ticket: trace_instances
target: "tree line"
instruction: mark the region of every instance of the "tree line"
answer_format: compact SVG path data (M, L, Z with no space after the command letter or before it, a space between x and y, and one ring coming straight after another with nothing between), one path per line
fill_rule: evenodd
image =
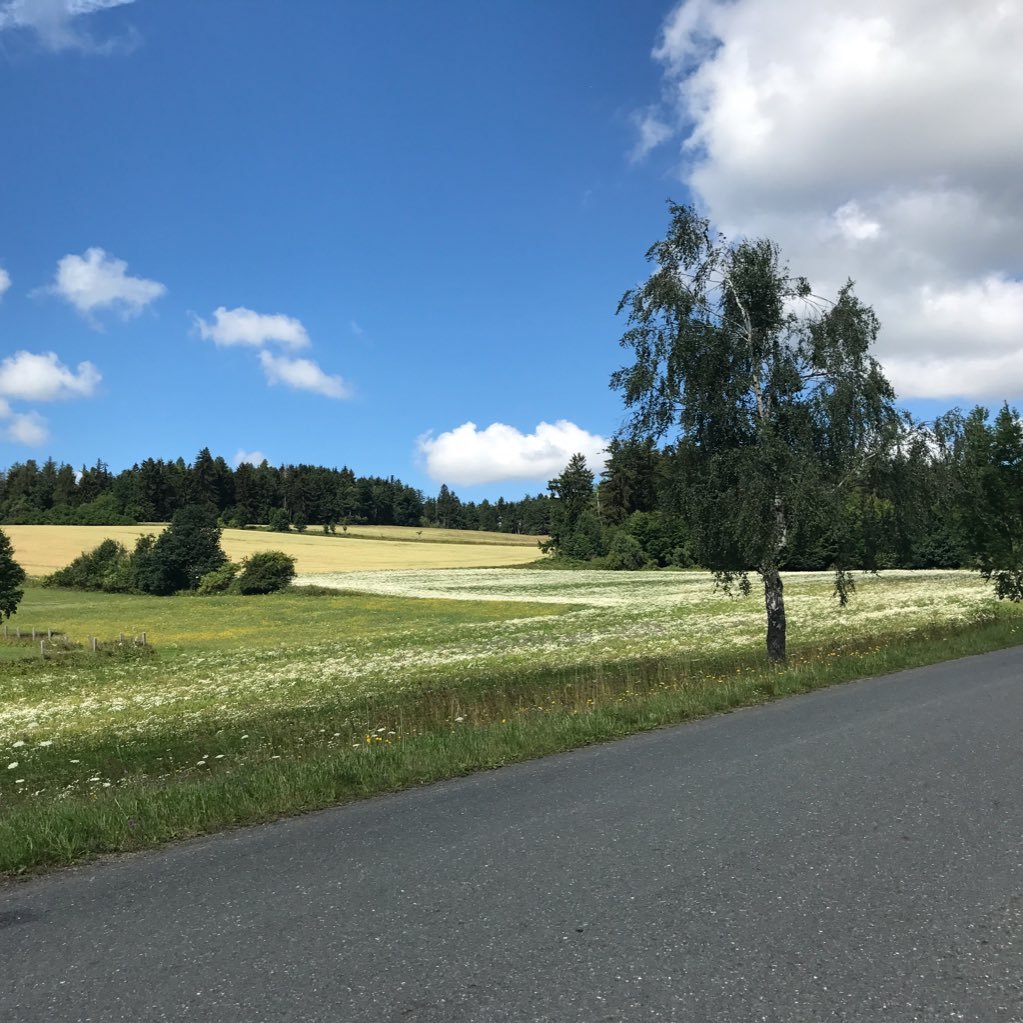
M853 569L948 567L970 565L994 582L998 597L1023 600L1023 423L1006 404L993 420L982 407L964 416L956 410L923 425L896 407L894 392L872 352L881 324L848 281L832 300L816 294L807 279L791 273L771 239L726 239L693 207L669 203L669 231L645 255L652 269L644 283L624 293L617 309L628 318L620 344L631 360L611 376L610 386L621 393L628 416L598 487L580 454L549 487L557 499L548 549L573 558L602 559L609 568L697 564L712 571L721 586L749 593L753 574L763 584L768 658L781 663L787 655L782 569L832 569L838 603L845 604L854 590Z
M7 524L56 524L109 525L170 521L177 511L192 504L215 508L222 526L270 525L278 529L320 527L327 531L346 524L425 526L540 535L548 533L552 498L543 494L514 501L463 501L444 484L436 496L429 496L394 477L359 477L350 468L328 468L304 464L279 466L242 464L234 468L204 447L191 462L149 458L115 474L103 461L78 470L50 459L41 464L31 459L14 464L0 474L0 522Z
M856 569L954 569L978 565L982 524L999 521L998 508L1019 515L1023 491L1016 491L1014 506L1004 474L1023 473L1023 428L1018 413L1004 405L995 415L979 405L966 415L956 408L926 424L902 415L886 449L875 453L861 474L844 488L838 502L821 515L794 521L779 549L779 568L787 570L829 570L841 561ZM653 440L620 437L610 442L605 470L598 479L579 453L548 487L557 498L547 549L565 559L591 562L595 568L634 569L645 567L689 567L699 565L704 545L694 505L702 483L686 462L691 456L684 443L657 446ZM1023 545L1023 521L1019 522L1019 537ZM1007 541L1014 531L1006 526Z

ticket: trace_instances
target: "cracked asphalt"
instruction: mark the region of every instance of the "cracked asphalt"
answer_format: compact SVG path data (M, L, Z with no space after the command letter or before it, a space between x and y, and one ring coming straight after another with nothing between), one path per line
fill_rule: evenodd
M1023 647L858 683L433 786L0 887L0 1019L5 1023L187 1020L191 1023L405 1020L429 1023L656 1021L807 1023L838 1021L1022 1023L1023 1019Z

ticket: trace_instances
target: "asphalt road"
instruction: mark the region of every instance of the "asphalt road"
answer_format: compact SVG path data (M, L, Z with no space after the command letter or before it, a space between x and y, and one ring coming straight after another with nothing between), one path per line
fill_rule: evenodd
M452 782L0 888L0 1021L27 1021L303 1021L445 1021L648 1021L823 1023L827 1021L1023 1021L1023 648L843 687Z

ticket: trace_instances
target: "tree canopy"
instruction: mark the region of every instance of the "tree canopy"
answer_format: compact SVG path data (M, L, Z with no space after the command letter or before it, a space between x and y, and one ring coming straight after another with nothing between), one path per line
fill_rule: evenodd
M613 374L611 384L622 393L630 417L625 433L633 439L673 438L695 556L725 584L749 589L748 572L758 572L764 583L769 658L785 660L786 625L781 570L793 532L813 526L827 537L839 598L844 602L851 587L846 539L849 495L867 473L872 457L885 452L898 422L893 393L870 349L880 329L875 313L858 299L849 281L829 303L814 294L807 279L790 274L772 240L731 240L711 233L709 222L689 206L671 204L668 234L646 252L654 269L644 284L625 293L618 307L628 315L628 327L620 342L634 361Z
M15 612L23 596L23 587L26 577L25 571L15 560L11 543L6 533L0 530L0 619L5 617L9 619Z

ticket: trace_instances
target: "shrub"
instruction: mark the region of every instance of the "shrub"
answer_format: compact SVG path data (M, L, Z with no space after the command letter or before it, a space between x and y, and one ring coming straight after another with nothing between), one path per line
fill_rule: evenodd
M295 559L282 551L264 551L252 555L243 562L241 571L234 584L237 592L246 595L271 593L284 588L290 584L295 575Z
M100 588L105 592L127 593L135 591L134 569L131 555L126 552L125 556L114 561L104 570L100 582Z
M291 527L289 515L281 508L275 508L270 511L268 524L271 531L280 532L290 532Z
M44 585L67 587L86 590L103 590L114 591L120 580L124 580L124 590L132 589L130 576L124 576L125 569L131 567L127 549L116 540L106 539L91 551L82 553L68 565L44 578Z
M241 568L239 564L227 561L224 565L208 573L201 578L197 591L200 596L212 595L226 593L233 591L236 578Z
M606 559L606 567L615 570L636 570L642 568L646 562L646 557L639 541L633 536L625 532L618 532L611 542L610 549Z
M81 505L72 512L72 524L89 525L131 525L136 520L122 512L114 495L109 493L100 495L92 501Z

